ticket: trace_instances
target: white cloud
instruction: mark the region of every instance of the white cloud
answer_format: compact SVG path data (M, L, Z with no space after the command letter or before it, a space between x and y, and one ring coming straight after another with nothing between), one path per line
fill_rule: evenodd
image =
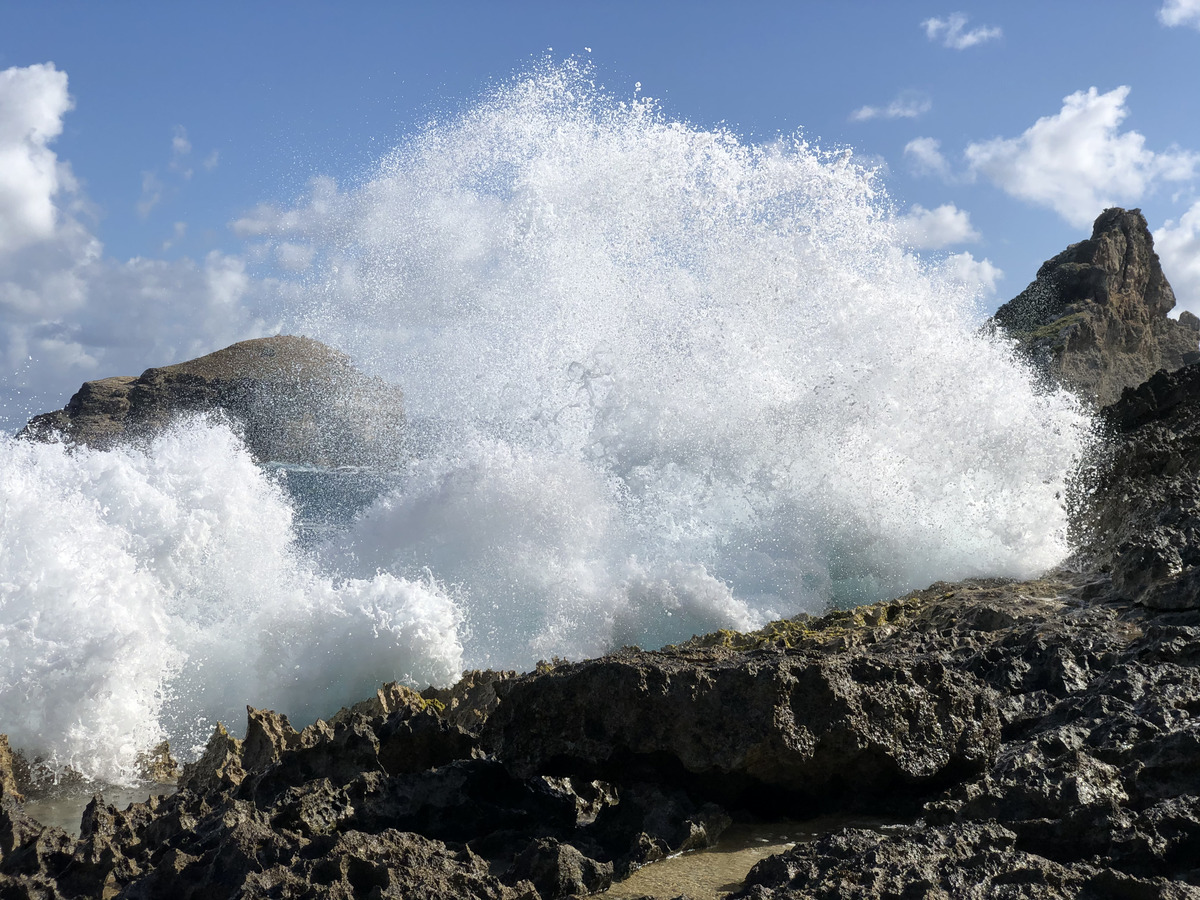
M968 19L966 15L956 12L949 15L946 19L932 18L923 21L922 25L930 42L940 40L944 47L959 50L963 50L990 40L999 39L1003 33L999 26L981 26L969 31L965 30Z
M142 175L142 193L136 206L139 216L146 218L153 209L161 202L165 185L155 172L145 171Z
M193 145L184 126L178 124L173 131L171 142L171 154L165 168L166 176L161 168L142 172L142 193L135 207L142 218L147 218L153 209L166 199L177 195L180 190L180 181L190 181L195 173L192 156ZM213 150L200 164L205 171L211 171L218 165L219 151Z
M1161 22L1169 27L1174 27L1187 24L1200 30L1200 0L1165 0L1158 13L1158 17Z
M942 269L946 276L965 285L970 289L981 295L990 297L995 295L998 282L1004 277L1004 273L987 259L977 260L968 251L948 256L942 263Z
M870 106L863 106L851 114L851 121L865 121L877 118L897 119L902 118L916 118L932 109L932 102L926 95L913 91L905 91L900 94L887 105L882 107Z
M171 237L163 242L162 249L165 252L183 240L186 235L187 229L187 223L182 221L178 221L174 223Z
M230 224L234 233L240 237L280 236L301 234L308 236L338 229L348 198L340 192L334 179L327 176L319 176L310 181L310 194L306 205L284 210L270 204L260 204L244 216Z
M920 175L937 175L947 180L950 176L950 166L940 150L940 142L934 138L926 137L920 137L908 142L904 149L905 156L916 173Z
M1174 289L1180 307L1200 316L1200 201L1196 201L1178 222L1170 220L1154 233L1155 248L1160 257L1164 273Z
M1095 87L1066 96L1059 114L1041 118L1019 137L969 144L966 155L972 174L982 174L1008 194L1055 210L1071 224L1084 228L1107 206L1136 203L1160 181L1184 181L1193 177L1200 155L1175 148L1158 154L1145 148L1145 138L1137 131L1117 131L1127 114L1125 103L1130 88L1123 86L1101 95Z
M186 129L182 126L176 126L174 136L172 140L172 147L173 153L176 157L183 156L190 154L192 146L187 136Z
M0 417L4 428L18 428L27 416L62 405L82 381L115 374L137 374L149 366L190 358L239 340L276 330L274 313L282 290L279 284L251 279L241 258L212 252L201 263L187 258L172 262L137 259L121 262L104 257L102 244L72 212L85 203L67 168L46 145L62 131L62 117L70 107L66 75L49 64L0 72L0 372ZM162 196L163 184L153 172L143 180L143 201L147 214ZM172 147L181 152L187 134L178 131ZM174 241L184 237L186 226L182 221L174 226Z
M176 126L172 140L172 156L169 165L170 170L180 174L185 180L192 178L193 170L189 163L189 159L192 149L192 145L183 126Z
M952 245L979 241L980 235L971 223L969 213L959 209L953 204L945 204L931 210L914 203L907 215L896 220L898 237L914 249L941 249Z
M58 220L55 196L72 182L69 172L48 145L62 132L62 115L73 105L67 91L67 75L49 63L21 68L10 68L0 72L0 253L10 252L53 237Z

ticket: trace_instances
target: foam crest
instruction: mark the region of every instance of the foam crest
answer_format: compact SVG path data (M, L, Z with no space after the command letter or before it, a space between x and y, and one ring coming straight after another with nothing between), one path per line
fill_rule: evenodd
M166 736L185 757L194 752L217 720L240 725L246 702L270 706L307 721L367 694L382 681L400 678L418 684L450 681L462 667L458 609L432 581L405 581L388 574L337 582L320 574L295 547L291 509L279 486L263 474L228 428L195 422L174 429L145 449L97 452L10 440L0 441L0 548L0 721L16 746L56 767L70 766L90 778L120 782L134 776L135 756Z

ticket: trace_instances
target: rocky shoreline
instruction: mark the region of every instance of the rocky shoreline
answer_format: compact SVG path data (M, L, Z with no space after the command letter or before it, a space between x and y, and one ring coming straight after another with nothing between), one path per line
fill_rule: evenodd
M734 819L853 812L911 824L882 831L844 829L756 865L737 898L1200 896L1200 610L1154 610L1113 596L1111 579L1062 570L1032 582L977 581L937 585L887 603L779 623L752 634L718 633L658 651L627 650L594 660L546 665L531 674L470 673L451 690L417 693L393 684L368 701L297 733L282 715L251 709L243 741L218 728L202 759L185 769L178 793L119 811L98 798L86 809L79 840L33 821L8 799L0 812L0 896L297 897L564 898L598 891L638 866L680 851L709 846Z
M21 808L18 763L0 739L0 897L227 898L393 897L558 900L599 892L634 869L670 854L708 847L735 821L848 813L902 824L883 829L841 828L756 864L733 897L761 900L824 898L1200 898L1200 363L1122 386L1121 399L1101 412L1109 437L1101 457L1087 462L1073 510L1079 554L1065 566L1031 582L984 579L938 584L887 602L773 623L754 633L718 632L654 651L629 648L590 661L542 663L532 673L471 672L445 690L384 685L375 696L299 732L275 712L250 708L243 740L218 727L201 759L183 769L177 793L119 810L98 797L86 808L79 839L30 819ZM1111 210L1097 221L1096 246L1108 246L1101 223L1116 223L1125 250L1108 256L1152 270L1158 265L1148 238ZM1068 320L1055 366L1079 336L1083 300L1043 305ZM1134 350L1089 344L1088 359ZM1039 341L1056 330L1054 319L1035 326ZM1064 260L1107 258L1086 247ZM1159 284L1154 315L1166 316ZM1106 285L1094 265L1085 276Z

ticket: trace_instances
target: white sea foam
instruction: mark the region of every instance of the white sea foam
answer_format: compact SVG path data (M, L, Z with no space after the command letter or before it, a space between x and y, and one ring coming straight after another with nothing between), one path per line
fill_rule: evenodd
M935 580L978 575L1033 576L1067 553L1062 495L1069 470L1089 439L1090 422L1068 394L1039 392L1004 343L980 333L971 295L898 245L878 179L846 153L825 153L796 137L759 145L666 119L649 101L615 101L570 63L517 78L459 117L430 126L386 158L368 180L343 194L324 184L314 201L276 217L278 241L311 241L318 267L296 328L325 339L406 390L415 458L390 491L311 553L298 549L291 509L276 481L254 466L229 430L193 422L143 450L96 452L1 442L0 725L18 745L105 778L127 772L134 753L164 734L189 747L219 718L238 723L246 701L312 719L390 678L445 682L463 665L531 666L539 657L588 655L626 643L654 646L720 627L748 628L775 616L890 596Z
M63 446L0 439L0 725L19 749L97 779L120 781L132 777L136 754L167 736L187 756L219 719L236 726L243 721L245 703L272 706L309 720L365 695L382 681L447 682L460 671L459 610L434 584L380 576L337 582L318 574L294 546L290 507L278 486L263 474L228 428L195 422L178 427L144 450L66 452Z

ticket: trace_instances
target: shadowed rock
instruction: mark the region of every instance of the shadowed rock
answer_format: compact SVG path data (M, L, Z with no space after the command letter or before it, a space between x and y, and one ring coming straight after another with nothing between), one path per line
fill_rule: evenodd
M1101 406L1117 401L1123 389L1139 385L1160 369L1173 370L1200 359L1200 319L1185 311L1176 322L1166 316L1175 305L1174 293L1163 273L1148 226L1140 211L1110 208L1096 219L1091 238L1073 245L1042 265L1034 282L995 313L993 320L1018 341L1022 351L1049 378Z
M329 466L348 465L394 466L402 462L404 415L400 389L356 370L346 355L307 337L278 336L241 342L199 358L174 365L149 369L139 376L112 377L85 383L63 409L37 416L20 432L23 437L46 440L53 439L104 449L126 440L143 440L153 436L183 415L222 413L240 429L252 454L260 460Z
M484 726L483 741L517 773L585 771L609 778L636 759L713 783L710 790L773 790L815 796L867 792L903 784L912 785L985 765L999 744L999 722L990 692L970 675L950 670L939 660L922 655L883 659L853 652L834 657L819 653L745 655L716 648L686 653L628 651L499 684L500 705Z
M1120 400L1103 411L1112 433L1095 477L1094 489L1083 504L1076 525L1079 535L1080 555L1088 564L1110 573L1115 593L1148 606L1164 609L1200 609L1200 365L1192 365L1173 372L1160 372L1138 388L1126 390Z

